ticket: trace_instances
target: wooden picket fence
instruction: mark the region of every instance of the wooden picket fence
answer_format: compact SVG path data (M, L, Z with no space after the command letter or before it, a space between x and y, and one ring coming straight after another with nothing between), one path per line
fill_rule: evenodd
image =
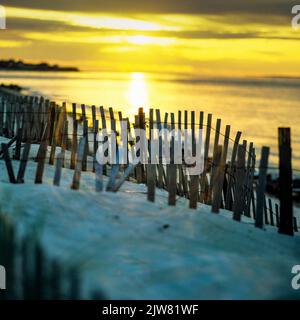
M148 201L155 201L155 188L165 189L168 193L168 204L175 207L178 196L188 198L190 208L196 209L199 204L209 204L213 213L218 213L220 209L226 209L233 212L233 219L239 221L243 215L253 219L256 226L261 228L265 223L280 227L281 216L279 206L265 195L265 184L268 164L269 148L263 146L259 174L259 182L255 182L256 153L254 144L241 139L242 132L238 131L232 139L231 134L231 126L226 124L224 135L221 130L222 120L218 118L214 127L212 114L207 114L206 119L204 112L199 112L196 122L196 111L179 111L177 116L173 113L161 113L159 109L150 109L147 116L141 107L132 124L128 118L124 118L121 112L117 112L110 108L106 110L102 107L73 104L70 111L65 103L59 105L42 97L33 97L14 94L4 89L0 93L0 135L10 139L9 143L2 144L0 155L5 161L10 183L23 183L25 170L31 144L39 144L39 149L36 157L37 167L34 183L43 183L43 178L45 163L55 166L54 185L60 185L61 169L67 167L75 171L71 188L75 190L79 189L81 172L90 170L95 172L96 192L104 190L115 192L119 190L125 181L129 180L146 184L148 189ZM126 121L128 129L128 143L130 147L140 138L134 136L134 128L149 130L148 138L149 142L151 138L150 130L166 128L171 129L190 130L193 138L197 129L204 130L204 171L199 175L191 176L187 174L187 165L169 164L148 164L126 165L110 164L102 166L97 163L95 155L98 148L97 134L104 129L119 134L121 121ZM13 169L9 149L14 145L13 159L21 161L17 176ZM297 231L297 220L292 217L293 231ZM107 185L103 186L103 174L109 177ZM70 162L66 162L66 151L70 152ZM60 154L56 156L56 148L60 148Z

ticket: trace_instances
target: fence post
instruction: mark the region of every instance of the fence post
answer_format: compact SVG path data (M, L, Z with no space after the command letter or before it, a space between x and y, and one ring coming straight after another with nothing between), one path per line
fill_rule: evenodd
M163 178L164 174L164 170L162 162L162 137L163 136L159 135L159 155L158 174L158 179L157 184L158 188L163 188L164 186ZM157 129L160 131L162 129L161 120L160 110L158 109L156 109L156 117Z
M12 164L7 144L3 143L0 145L2 146L3 156L6 166L9 178L10 183L16 183L16 181Z
M53 185L58 186L60 185L61 174L62 170L63 162L63 156L64 158L63 152L60 152L57 157L55 167L55 172L53 181Z
M246 150L244 145L239 145L238 148L237 164L236 173L236 181L234 198L234 202L233 219L237 221L241 221L241 214L245 205L244 200L244 193L245 171L245 154Z
M279 217L279 213L280 209L279 211L279 206L276 202L275 207L276 221L276 225L278 228L280 223L278 222L280 221Z
M222 195L223 181L224 173L224 169L222 153L223 148L220 144L215 151L214 154L214 169L215 171L213 176L214 180L212 184L212 212L215 213L219 213L220 204L221 204Z
M88 119L87 121L85 117L83 121L83 137L85 140L85 148L82 161L82 171L87 171L87 159L89 151L89 145L88 128Z
M242 132L237 132L233 147L231 158L230 166L229 168L227 188L225 203L225 209L230 210L232 210L232 194L233 180L234 170L237 152Z
M73 181L71 187L74 190L78 190L80 185L80 181L82 166L83 156L84 158L86 140L83 136L80 140L78 149L77 158L75 169L73 177Z
M269 153L269 148L267 147L263 147L261 152L261 156L259 172L259 177L258 184L256 192L256 204L257 202L256 209L256 215L255 226L258 228L263 228L263 221L264 205L265 197L266 179L268 163Z
M211 204L212 202L212 195L213 185L215 181L214 176L215 175L218 168L216 168L216 165L214 161L216 156L216 151L217 153L219 145L219 141L221 126L221 119L217 119L215 132L215 136L213 148L212 161L210 173L210 178L211 176L210 183L208 193L208 204Z
M208 188L206 183L207 179L206 175L208 170L209 164L209 154L210 138L211 130L212 118L212 114L208 114L207 120L206 135L205 139L204 156L204 168L202 173L200 182L201 188L200 198L200 202L206 203L207 202L207 198Z
M274 225L274 221L273 212L273 208L272 201L269 197L268 201L269 205L270 217L270 223L273 227Z
M102 133L107 130L107 126L106 122L105 111L103 106L100 106L101 123L101 129ZM107 169L106 165L103 165L103 175L107 175ZM108 139L108 138L105 134L103 143L107 143Z
M291 146L291 132L290 128L279 128L279 187L280 209L280 216L279 233L290 235L292 236L294 234L293 225L293 210L292 187L292 172L291 157L292 153Z
M153 202L155 201L155 196L156 176L156 165L151 163L151 142L153 131L153 109L150 109L149 114L149 164L147 164L147 193L148 201Z
M174 206L176 205L177 182L177 170L175 162L174 164L174 159L175 141L174 136L172 136L170 148L170 164L167 165L167 169L168 175L167 173L168 181L168 190L169 194L168 201L169 205ZM175 130L175 120L174 115L175 114L171 113L171 130Z
M24 177L26 168L29 155L31 145L29 144L31 143L26 143L24 147L22 155L18 172L17 179L17 183L24 183Z

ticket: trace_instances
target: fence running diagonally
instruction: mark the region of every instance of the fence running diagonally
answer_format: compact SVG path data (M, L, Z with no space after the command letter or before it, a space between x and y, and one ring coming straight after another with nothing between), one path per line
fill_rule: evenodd
M226 125L224 135L221 129L222 123L221 119L217 119L215 129L213 123L212 114L207 114L206 121L204 112L178 112L177 116L173 113L165 113L163 120L160 110L149 109L149 115L145 114L141 107L133 123L120 112L116 112L110 107L108 111L100 107L73 104L69 111L64 102L61 106L42 97L36 97L17 95L4 89L0 93L0 135L11 140L7 143L3 143L0 153L6 164L7 171L10 183L23 183L25 170L31 144L38 144L39 148L35 160L37 164L35 183L42 183L45 164L55 165L55 171L54 184L59 186L62 166L74 170L74 175L71 187L76 190L80 187L80 176L82 171L90 170L95 172L96 186L96 191L103 191L103 175L110 176L106 189L110 191L118 191L126 179L146 184L148 188L148 201L155 201L155 188L161 188L167 190L169 197L168 201L169 205L176 205L176 197L184 197L188 199L190 208L196 209L200 203L211 205L212 213L218 213L223 208L233 212L233 219L240 221L242 215L257 220L257 215L267 224L280 226L279 206L265 196L264 188L257 188L254 178L256 162L256 154L254 144L245 140L241 141L241 132L237 132L234 138L230 137L231 125ZM198 175L187 175L188 165L171 163L166 165L161 162L161 156L158 164L135 164L123 165L115 164L99 165L96 160L96 153L99 143L96 135L104 129L119 134L123 121L127 121L127 144L130 149L140 138L135 136L134 128L149 130L147 137L150 143L151 137L150 130L154 128L181 129L190 130L192 137L199 128L204 131L204 171ZM19 174L15 175L11 161L12 158L20 161ZM297 223L294 218L294 230L297 231ZM12 157L10 150L14 144L14 151ZM267 170L261 170L261 174L265 175ZM70 159L66 159L67 151L70 155ZM56 152L59 147L60 153L56 157ZM262 165L267 167L267 162Z

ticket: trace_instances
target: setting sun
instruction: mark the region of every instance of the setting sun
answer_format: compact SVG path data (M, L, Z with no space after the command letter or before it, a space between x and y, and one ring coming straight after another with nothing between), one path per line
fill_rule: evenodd
M145 111L147 112L148 100L148 91L144 73L132 73L131 75L131 79L129 88L128 93L128 97L129 103L131 107L130 114L136 114L138 110L138 108L143 106Z

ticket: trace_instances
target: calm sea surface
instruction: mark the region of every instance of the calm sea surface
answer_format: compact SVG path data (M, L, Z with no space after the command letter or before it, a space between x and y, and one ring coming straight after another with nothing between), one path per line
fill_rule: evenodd
M300 79L216 79L194 78L182 76L149 74L143 73L49 73L27 72L0 72L0 83L14 83L26 88L31 93L40 94L59 101L83 103L90 105L94 104L98 106L112 107L118 111L122 111L124 115L131 116L136 113L139 106L143 106L146 111L150 108L159 108L163 111L194 110L213 114L214 127L217 118L221 118L223 133L226 124L230 124L232 128L232 139L238 130L243 132L243 138L249 141L253 141L259 152L260 146L265 145L271 147L271 166L278 166L277 130L279 126L287 126L292 127L293 167L300 170ZM299 176L299 172L295 170L294 175Z

